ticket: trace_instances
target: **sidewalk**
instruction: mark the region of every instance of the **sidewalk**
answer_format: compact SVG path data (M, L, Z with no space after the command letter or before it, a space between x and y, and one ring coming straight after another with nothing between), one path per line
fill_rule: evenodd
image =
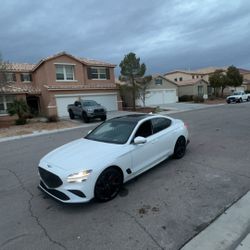
M224 250L228 249L245 250L250 250L250 191L240 199L229 208L211 224L195 237L184 246L181 250Z

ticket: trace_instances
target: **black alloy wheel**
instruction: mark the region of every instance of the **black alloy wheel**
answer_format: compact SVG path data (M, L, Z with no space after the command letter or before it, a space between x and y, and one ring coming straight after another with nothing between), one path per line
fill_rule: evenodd
M90 119L84 111L82 114L82 118L85 123L89 123Z
M72 110L69 110L69 115L70 119L74 119L75 117L75 116Z
M123 183L123 177L122 173L119 169L111 167L106 169L100 174L100 175L97 180L95 185L94 194L96 199L101 202L105 202L110 200L116 197L120 190Z
M175 145L174 152L174 157L175 159L179 159L183 157L185 155L186 149L186 141L184 136L180 136L182 137L179 137Z

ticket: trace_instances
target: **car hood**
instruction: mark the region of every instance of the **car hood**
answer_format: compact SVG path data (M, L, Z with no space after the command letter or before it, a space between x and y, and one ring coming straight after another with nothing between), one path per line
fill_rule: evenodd
M43 157L40 162L41 166L45 165L49 165L55 167L66 170L78 170L83 168L95 168L95 166L99 166L101 162L102 165L110 163L116 158L124 154L126 145L106 143L89 140L83 138L71 142L60 147L52 151Z
M231 95L226 98L240 98L242 96L240 95Z

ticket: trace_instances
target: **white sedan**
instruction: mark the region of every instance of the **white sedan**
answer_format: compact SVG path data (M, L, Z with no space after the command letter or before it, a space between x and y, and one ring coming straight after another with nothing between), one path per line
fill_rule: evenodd
M78 139L60 147L49 153L41 159L39 164L40 188L48 194L61 202L70 203L77 203L86 202L94 198L100 201L106 201L110 200L116 196L121 188L122 184L151 168L172 155L178 159L184 156L189 139L187 128L181 120L171 118L159 115L141 114L137 114L114 118L102 123L92 131L84 138Z

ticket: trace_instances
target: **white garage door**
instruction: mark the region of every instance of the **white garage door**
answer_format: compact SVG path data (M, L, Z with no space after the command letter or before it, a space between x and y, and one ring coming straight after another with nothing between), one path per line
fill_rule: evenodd
M72 104L77 100L79 100L79 98L86 100L94 100L105 107L108 111L113 111L118 110L117 101L117 93L107 94L99 93L101 94L95 93L95 94L75 95L56 95L56 99L57 111L59 117L63 117L68 116L67 107L67 105Z
M174 103L178 101L177 94L175 89L170 89L168 90L150 90L148 94L147 93L146 102L146 106L157 105L167 104L170 103Z

